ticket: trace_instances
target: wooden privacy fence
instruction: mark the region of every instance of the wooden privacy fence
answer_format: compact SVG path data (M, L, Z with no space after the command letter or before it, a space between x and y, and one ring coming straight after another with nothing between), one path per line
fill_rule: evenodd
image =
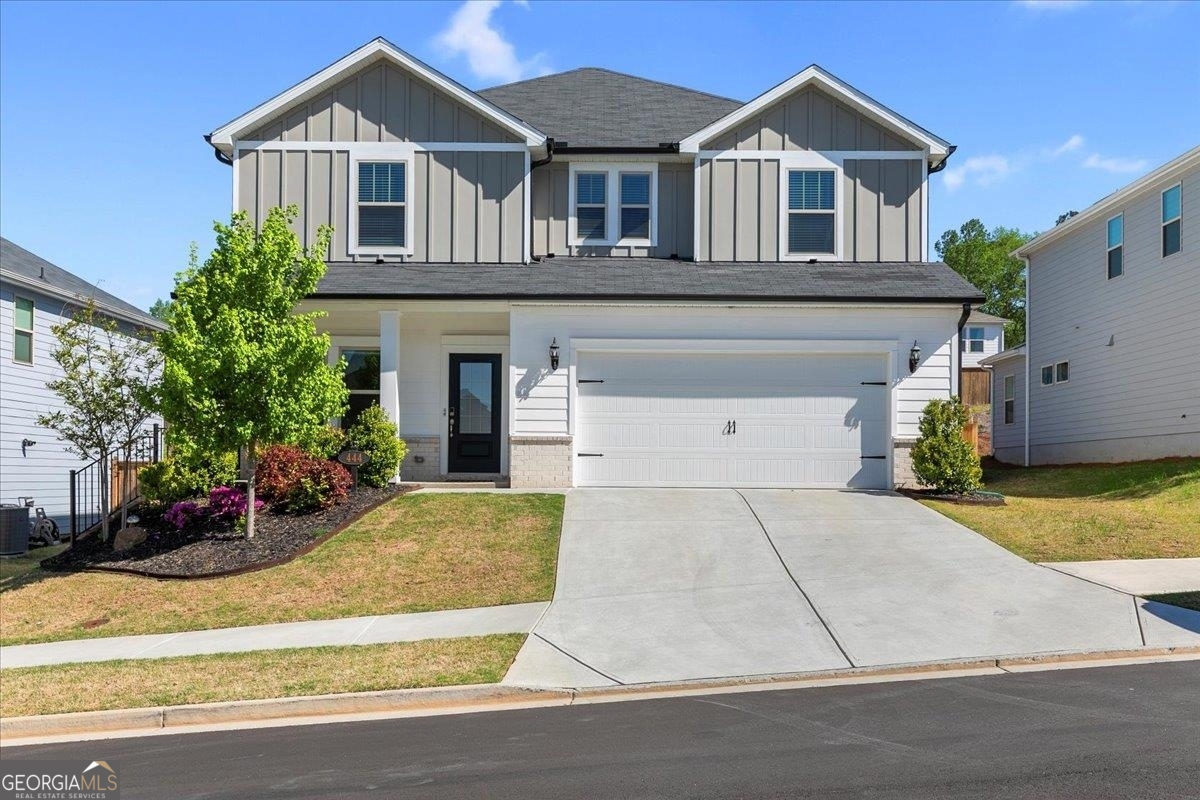
M980 450L979 424L975 422L970 422L963 428L962 435L965 441L969 443L972 447L973 451L977 457L981 455Z
M962 375L962 403L969 408L975 406L991 404L991 375L988 370L964 369Z

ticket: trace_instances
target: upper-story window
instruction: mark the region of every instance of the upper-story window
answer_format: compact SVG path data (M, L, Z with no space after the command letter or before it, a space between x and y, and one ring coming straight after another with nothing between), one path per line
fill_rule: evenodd
M961 348L963 352L978 353L984 352L985 330L983 327L970 327L965 329L965 335L961 342Z
M354 238L349 252L360 254L411 254L411 215L408 207L410 172L407 161L357 161L355 173L356 183L354 208L355 218L352 230Z
M1043 366L1041 369L1041 384L1045 386L1068 382L1070 377L1070 366L1068 361L1062 361L1055 364Z
M787 228L786 243L787 255L792 258L811 256L816 257L836 255L836 174L834 170L816 169L794 169L787 172Z
M27 364L33 364L34 310L34 303L30 298L14 297L14 326L13 359L16 363Z
M1107 228L1107 276L1109 280L1123 275L1123 213L1108 219Z
M1177 184L1162 192L1162 253L1163 257L1179 252L1181 248L1181 184Z
M657 165L652 163L638 164L581 164L573 161L570 168L571 218L571 243L578 246L617 245L652 246L656 244Z

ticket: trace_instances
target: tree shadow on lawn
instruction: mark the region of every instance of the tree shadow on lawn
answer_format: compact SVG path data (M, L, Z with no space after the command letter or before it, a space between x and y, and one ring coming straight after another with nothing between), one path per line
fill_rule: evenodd
M1196 498L1200 500L1200 458L1180 458L1120 464L1103 464L1021 467L994 464L985 464L984 487L998 491L1011 498L1050 499L1089 499L1114 501L1148 499L1180 488L1195 487Z

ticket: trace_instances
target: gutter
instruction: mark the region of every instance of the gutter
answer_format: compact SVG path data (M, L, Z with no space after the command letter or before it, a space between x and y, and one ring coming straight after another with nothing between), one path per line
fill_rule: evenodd
M971 302L967 301L962 303L962 312L958 321L954 351L957 357L957 390L958 397L961 402L963 395L963 357L961 344L962 340L962 331L970 316L972 308Z
M957 145L950 145L946 155L937 166L928 170L928 174L932 175L944 169L950 157L957 149Z
M548 164L552 162L554 157L555 152L556 142L554 138L548 137L546 141L547 154L545 158L532 161L530 164L530 173L534 169Z
M557 152L564 155L575 154L606 155L646 155L680 153L680 147L678 143L661 143L656 146L621 147L611 146L588 146L572 147L566 142L557 148Z
M1031 275L1029 256L1020 256L1025 265L1025 309L1026 339L1024 343L1025 351L1025 380L1024 403L1024 419L1023 466L1030 467L1030 399L1032 391L1031 372L1031 360L1032 350L1030 346L1030 318L1029 291Z
M212 134L205 134L203 137L205 141L213 147L215 157L219 162L228 166L232 166L233 162L231 158L222 152L217 146L212 143Z
M22 287L28 290L59 299L63 302L81 304L90 301L94 304L97 310L110 317L144 328L162 331L168 330L166 324L142 312L143 316L136 317L126 310L113 306L98 298L74 294L69 291L6 269L0 269L0 280Z

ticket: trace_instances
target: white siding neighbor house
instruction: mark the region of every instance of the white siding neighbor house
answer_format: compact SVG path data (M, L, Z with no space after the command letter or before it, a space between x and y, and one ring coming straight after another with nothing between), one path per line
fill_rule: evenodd
M1015 409L1009 417L999 399L993 406L995 454L1000 460L1021 464L1111 462L1200 455L1200 295L1200 150L1198 146L1048 231L1014 252L1027 264L1027 345L984 359L993 369L993 392L998 399L1010 383Z
M16 503L20 497L32 497L66 533L69 510L69 471L85 466L52 431L37 424L37 417L57 409L61 400L45 385L63 373L51 355L58 343L51 328L69 320L90 298L99 311L118 321L124 331L163 329L163 324L146 313L11 242L0 237L0 503Z
M601 69L586 68L473 92L380 38L215 130L207 137L219 161L231 167L234 207L259 223L274 205L300 205L296 231L308 242L322 223L335 227L326 274L304 307L327 312L321 323L350 365L351 417L371 402L382 406L409 445L402 479L489 475L519 486L759 486L887 488L911 480L908 454L924 404L959 392L963 355L958 332L983 295L944 264L928 260L928 175L943 168L954 146L815 65L746 102Z

